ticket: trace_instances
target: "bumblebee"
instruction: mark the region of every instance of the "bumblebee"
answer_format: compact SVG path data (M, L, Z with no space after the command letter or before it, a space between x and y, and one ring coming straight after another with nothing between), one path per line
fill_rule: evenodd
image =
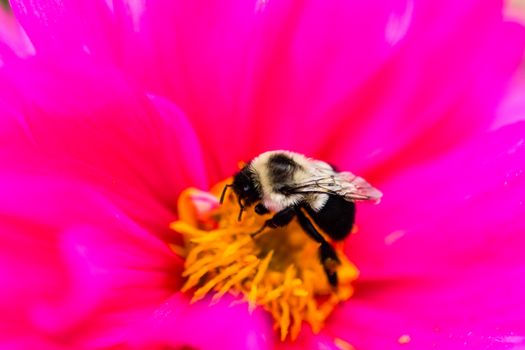
M271 213L273 214L253 236L257 235L267 228L284 227L296 218L304 231L319 244L319 258L330 284L335 287L339 284L336 269L340 262L333 247L314 226L311 220L329 237L335 241L343 240L349 235L354 224L356 210L355 201L371 201L378 202L382 196L381 192L369 184L366 180L349 172L338 172L328 163L310 158L298 153L280 150L265 152L254 158L235 175L232 184L226 186L221 196L221 204L228 186L232 188L236 195L240 206L239 221L245 208L254 205L255 212L260 215Z

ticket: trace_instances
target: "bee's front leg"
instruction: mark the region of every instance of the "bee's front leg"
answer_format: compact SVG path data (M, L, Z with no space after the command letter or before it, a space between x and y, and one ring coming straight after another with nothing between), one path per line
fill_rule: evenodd
M295 207L289 207L282 210L277 213L271 218L265 221L265 222L261 228L255 232L251 234L252 238L261 233L264 229L268 227L273 228L283 227L290 223L296 214ZM257 206L256 209L257 211Z

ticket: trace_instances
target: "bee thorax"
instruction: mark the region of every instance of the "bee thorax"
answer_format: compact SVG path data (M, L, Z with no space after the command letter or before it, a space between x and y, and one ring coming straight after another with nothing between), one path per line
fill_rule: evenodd
M286 208L297 205L298 203L302 201L302 196L293 195L291 196L275 192L267 193L263 198L262 203L268 209L273 212L278 212Z

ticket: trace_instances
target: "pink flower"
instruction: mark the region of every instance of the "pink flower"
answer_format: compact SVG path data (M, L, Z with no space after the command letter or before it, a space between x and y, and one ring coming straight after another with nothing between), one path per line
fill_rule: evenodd
M240 349L290 348L335 349L351 344L360 349L391 349L401 344L408 348L467 348L518 349L525 346L524 259L525 125L522 121L488 133L507 82L522 56L525 39L523 27L502 21L499 1L379 1L373 4L355 1L219 1L215 2L145 1L13 0L14 12L32 42L13 54L14 32L0 37L0 252L0 347L10 349L66 349L182 347ZM290 149L326 160L366 177L385 193L381 206L359 206L359 233L350 239L347 252L362 272L354 297L333 313L321 334L313 335L306 326L295 343L279 344L263 311L249 315L245 305L230 308L228 299L210 308L206 302L189 306L187 296L180 293L182 262L167 246L176 238L167 226L176 218L178 193L190 186L207 188L235 172L237 162L276 147Z

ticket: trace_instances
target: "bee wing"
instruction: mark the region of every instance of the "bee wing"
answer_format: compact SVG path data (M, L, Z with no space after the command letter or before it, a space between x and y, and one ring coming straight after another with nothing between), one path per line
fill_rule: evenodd
M336 172L318 168L316 174L303 183L298 183L288 191L292 194L321 194L323 193L336 195L344 197L348 201L354 201L358 200L379 202L383 194L371 185L364 179L349 172Z
M342 195L348 200L370 200L375 202L379 202L383 194L377 189L371 185L364 179L349 172L341 172L343 173L338 173L336 177L338 178L337 182L340 184L341 188L338 194Z

